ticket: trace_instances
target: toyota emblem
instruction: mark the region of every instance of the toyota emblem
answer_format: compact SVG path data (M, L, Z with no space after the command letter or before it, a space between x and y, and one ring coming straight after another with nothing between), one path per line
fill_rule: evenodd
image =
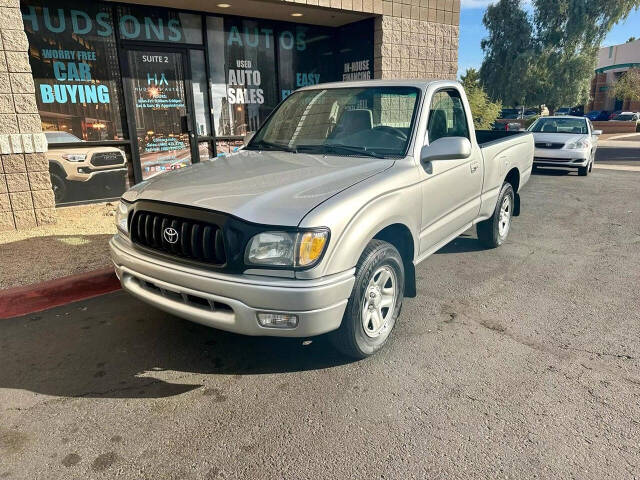
M170 244L175 244L178 240L179 235L176 229L175 229L171 227L168 227L164 229L163 234L165 240Z

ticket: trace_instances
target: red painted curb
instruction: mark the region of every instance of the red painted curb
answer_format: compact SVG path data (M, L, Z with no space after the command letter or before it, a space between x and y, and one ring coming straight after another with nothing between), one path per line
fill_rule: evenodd
M121 285L112 268L103 269L61 278L37 284L3 290L0 290L0 319L5 319L37 312L58 306L97 296L120 289Z

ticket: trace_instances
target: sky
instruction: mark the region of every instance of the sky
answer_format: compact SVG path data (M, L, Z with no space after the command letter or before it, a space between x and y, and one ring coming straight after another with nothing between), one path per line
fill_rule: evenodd
M483 52L480 46L481 41L487 33L482 23L482 18L487 6L494 2L490 0L462 0L460 20L459 76L469 68L479 68L483 58ZM626 20L615 25L601 46L608 46L626 42L630 36L640 37L640 10L634 10Z

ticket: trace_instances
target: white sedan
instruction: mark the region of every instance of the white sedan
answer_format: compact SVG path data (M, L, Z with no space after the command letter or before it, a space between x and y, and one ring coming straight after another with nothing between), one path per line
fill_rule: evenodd
M597 148L598 136L602 134L602 130L594 130L590 120L582 117L553 116L549 117L541 117L527 129L533 133L535 143L534 168L548 166L578 169L579 176L587 176L592 169Z

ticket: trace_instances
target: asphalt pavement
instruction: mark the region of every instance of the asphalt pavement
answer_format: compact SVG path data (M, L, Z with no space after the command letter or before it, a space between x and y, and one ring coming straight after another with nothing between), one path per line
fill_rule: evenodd
M122 478L127 479L379 479L521 478L632 479L640 475L640 173L597 169L588 178L550 170L534 175L522 194L522 216L515 220L508 243L497 250L484 250L470 231L417 267L419 297L406 300L396 331L384 351L360 363L338 356L322 337L306 344L299 340L243 337L216 331L172 317L119 292L29 316L0 322L0 479Z

